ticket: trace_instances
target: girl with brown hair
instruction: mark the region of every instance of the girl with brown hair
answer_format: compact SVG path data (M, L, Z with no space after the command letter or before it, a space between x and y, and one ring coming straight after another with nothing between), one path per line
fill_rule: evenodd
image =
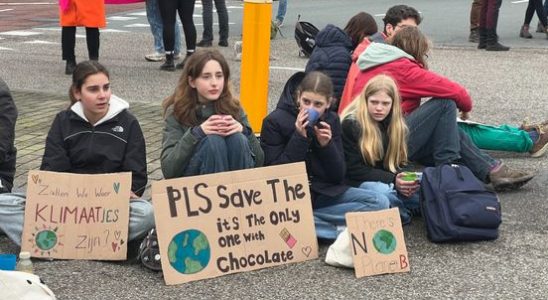
M171 178L213 173L257 167L263 164L263 153L249 123L246 115L238 100L232 94L230 80L230 70L226 60L219 51L211 49L203 49L190 56L184 68L174 93L164 100L163 104L165 120L165 125L161 157L162 169L165 178Z

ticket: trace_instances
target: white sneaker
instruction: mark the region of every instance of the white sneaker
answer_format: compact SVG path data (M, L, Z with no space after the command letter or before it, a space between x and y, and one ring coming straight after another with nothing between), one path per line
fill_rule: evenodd
M284 24L283 21L282 21L278 19L276 19L274 23L275 23L275 25L279 28L283 27Z
M165 60L165 54L161 53L156 52L149 54L145 55L145 59L148 61L153 62L157 62Z

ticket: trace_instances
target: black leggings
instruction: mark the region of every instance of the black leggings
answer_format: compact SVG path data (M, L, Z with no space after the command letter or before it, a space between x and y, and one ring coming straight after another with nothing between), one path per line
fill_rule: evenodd
M76 27L66 27L65 25L62 29L62 59L69 61L75 61L75 43ZM100 34L98 28L94 28L86 27L86 39L88 51L88 55L90 60L98 60L99 56L99 48L100 44L99 39Z
M529 0L528 5L526 11L524 24L529 25L531 21L535 11L536 11L538 17L543 26L546 27L547 25L547 21L545 13L543 8L542 1L543 0Z
M197 39L196 29L193 20L193 16L195 0L159 0L160 13L163 21L163 39L165 51L170 52L174 51L174 40L176 16L178 11L184 32L187 50L187 52L193 52L196 47L196 37Z

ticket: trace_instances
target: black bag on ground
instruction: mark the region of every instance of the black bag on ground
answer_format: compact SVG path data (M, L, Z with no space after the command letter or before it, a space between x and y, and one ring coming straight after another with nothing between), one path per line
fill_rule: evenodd
M443 165L436 167L428 167L424 169L421 184L420 194L421 207L427 231L428 238L433 242L492 240L498 238L498 228L501 222L501 214L500 203L497 196L494 192L487 190L484 184L474 176L472 172L466 167L461 165Z
M159 251L159 245L157 237L157 233L155 227L148 232L148 233L144 240L141 243L138 253L138 258L145 267L154 271L162 271L161 263L161 259Z
M319 31L319 29L311 23L303 21L300 21L300 16L299 14L297 22L295 26L295 32L294 36L299 47L299 56L303 56L308 57L310 56L315 46L315 38Z

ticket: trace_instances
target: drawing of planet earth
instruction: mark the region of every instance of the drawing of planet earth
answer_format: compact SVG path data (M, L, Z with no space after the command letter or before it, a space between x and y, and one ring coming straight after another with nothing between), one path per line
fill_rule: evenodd
M55 232L51 230L44 230L37 233L35 239L36 244L40 250L48 250L53 248L57 243L57 236Z
M201 271L208 265L211 255L211 249L207 238L201 231L193 229L180 232L173 237L168 247L168 258L171 266L179 272L185 274L193 274Z
M396 239L393 234L389 231L382 229L375 233L375 234L373 238L373 243L376 250L380 253L385 254L389 254L393 252L395 250L396 246Z

